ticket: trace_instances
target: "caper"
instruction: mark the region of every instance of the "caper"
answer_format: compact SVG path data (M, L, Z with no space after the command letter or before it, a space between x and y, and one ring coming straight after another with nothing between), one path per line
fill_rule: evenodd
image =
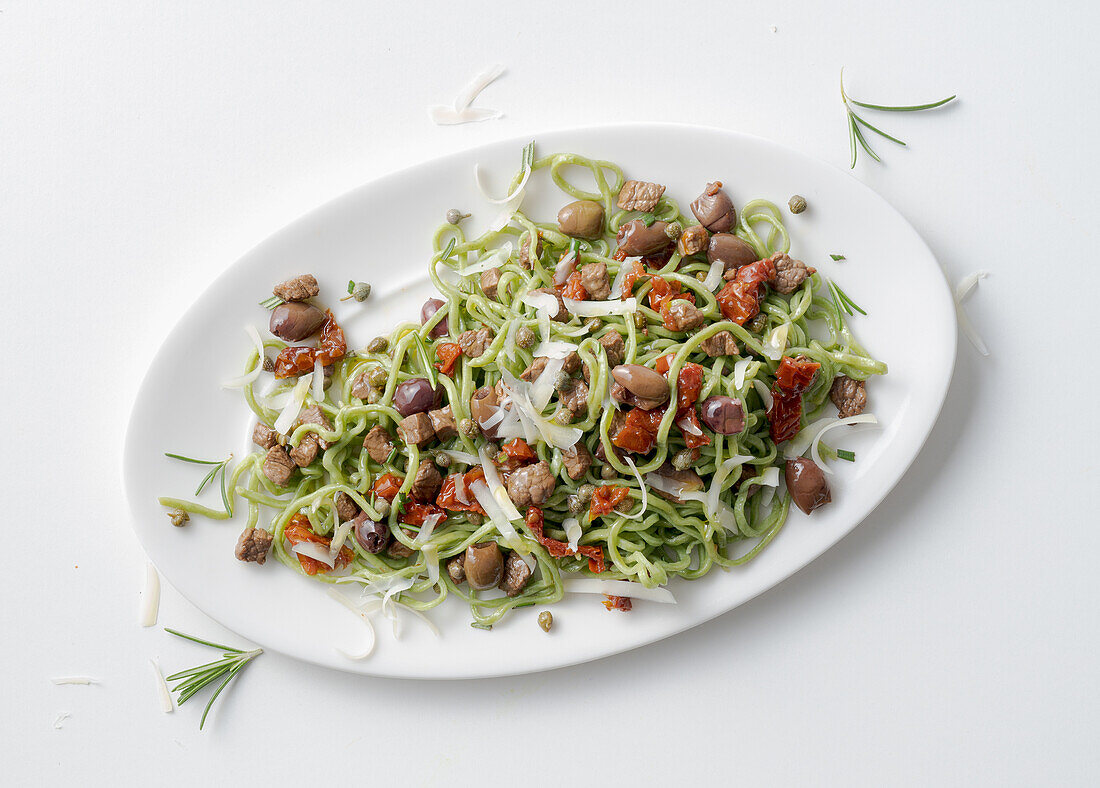
M368 381L373 388L380 389L384 388L388 382L389 378L389 374L383 367L375 367L369 374Z
M460 210L452 208L446 212L446 220L449 224L456 225L462 220L469 217L472 214L460 212Z
M388 348L388 338L380 336L374 338L367 346L367 351L370 353L384 353Z
M680 238L683 232L683 226L678 222L672 222L667 225L665 229L665 233L668 238L674 241Z
M370 296L372 289L371 284L364 282L355 283L350 295L358 302L363 302Z
M274 363L271 358L265 355L262 366L263 371L268 372L274 372Z
M380 392L376 389L372 388L368 390L366 400L368 404L377 404L381 397Z
M541 611L537 619L538 624L543 631L548 633L551 629L553 624L553 614L549 611Z
M379 498L375 504L374 507L381 517L386 517L390 513L391 507L390 502L383 498Z
M579 495L569 495L567 498L567 507L571 514L578 515L583 513L587 507L587 503L581 499Z
M605 480L609 480L617 478L618 472L610 465L604 465L601 470L601 478Z
M564 369L558 372L555 378L554 385L555 390L559 392L565 392L570 390L572 386L572 377Z
M442 468L447 468L452 464L453 460L450 454L442 450L437 450L434 454L434 461L436 465Z
M460 432L466 439L475 439L480 433L480 429L473 419L467 418L460 421L459 428Z
M767 325L767 318L764 313L760 313L750 320L746 326L748 330L754 333L761 333Z
M590 501L596 489L595 485L591 484L585 484L578 488L577 495L586 503Z
M562 408L555 416L555 422L563 426L571 423L575 419L576 415L573 411L567 408Z
M628 496L614 506L617 511L625 513L630 511L633 507L633 499L629 496Z
M585 327L589 333L593 333L599 330L602 326L602 321L597 317L591 317L584 323Z
M796 194L789 199L788 207L792 214L799 214L806 210L807 204L805 198Z
M675 453L672 459L672 465L677 470L686 470L692 467L695 461L695 452L690 449L684 449Z
M184 527L189 521L189 516L187 512L182 509L175 508L170 510L166 513L175 527Z
M703 282L707 279L708 273L700 271L694 276L698 281Z
M480 526L483 522L483 517L480 513L474 512L467 512L466 514L468 522L475 527Z
M533 330L527 326L520 326L517 330L515 336L516 345L524 349L528 349L535 345L536 336Z
M646 330L647 318L641 311L636 311L633 315L634 324L637 330Z

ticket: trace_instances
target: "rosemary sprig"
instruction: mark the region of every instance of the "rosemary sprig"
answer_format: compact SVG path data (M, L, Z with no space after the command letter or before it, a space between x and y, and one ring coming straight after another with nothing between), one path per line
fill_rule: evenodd
M274 295L258 303L259 305L270 310L284 303L284 300Z
M201 639L166 627L166 632L181 638L223 651L221 659L175 673L167 677L166 681L180 681L171 691L178 693L177 704L181 705L207 686L224 677L220 684L210 697L200 720L200 730L202 730L207 716L216 699L235 676L256 657L263 653L263 649L259 648L247 651Z
M902 146L906 146L905 142L876 127L855 112L853 106L877 111L898 112L913 112L938 108L954 100L956 95L931 103L916 105L882 105L858 101L847 95L844 86L842 67L841 74L841 93L847 116L851 156L850 167L854 169L858 154L857 144L878 163L882 160L870 146L862 132L860 126L890 141Z
M846 313L850 316L854 315L854 311L864 315L868 314L860 307L834 282L830 280L829 285L832 292L834 302L839 312L842 311Z
M444 260L448 259L451 255L456 245L456 239L452 237L449 241L447 245L441 255L440 260Z
M171 453L164 453L167 457L194 464L212 466L208 474L202 479L195 492L196 496L200 495L207 484L215 478L220 476L220 484L222 500L227 514L231 514L227 485L227 468L233 457L232 453L223 461L206 461Z

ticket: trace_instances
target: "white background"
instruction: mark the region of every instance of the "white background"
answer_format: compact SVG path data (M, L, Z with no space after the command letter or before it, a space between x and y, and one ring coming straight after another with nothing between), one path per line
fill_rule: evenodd
M8 328L3 353L4 479L0 756L7 784L172 784L343 781L382 785L587 784L1086 785L1100 781L1100 708L1096 421L1097 361L1090 330L1097 311L1097 56L1095 6L1024 2L816 3L465 3L4 3L0 11L0 245ZM159 712L147 658L176 670L206 655L136 621L145 563L120 492L120 447L133 393L162 337L211 278L265 236L320 203L378 175L455 149L558 127L628 120L681 120L758 134L847 167L847 134L837 84L843 64L851 94L884 103L924 101L958 92L959 103L939 112L877 117L911 147L877 144L885 165L862 159L854 173L896 205L920 231L954 278L981 267L992 272L968 307L993 352L986 360L963 342L945 409L922 454L892 495L859 529L810 567L750 604L681 636L625 655L540 675L457 684L356 678L265 653L227 693L200 735L197 707ZM444 129L428 123L425 107L448 102L469 75L496 60L509 70L478 102L507 113L501 121ZM161 623L235 641L166 587ZM47 678L76 672L102 678L99 687L54 687Z

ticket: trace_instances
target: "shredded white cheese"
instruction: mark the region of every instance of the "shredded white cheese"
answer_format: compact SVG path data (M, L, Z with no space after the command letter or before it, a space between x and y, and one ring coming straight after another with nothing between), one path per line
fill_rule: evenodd
M326 593L349 610L361 618L366 625L370 635L370 639L364 650L359 653L349 653L337 647L336 651L349 660L361 660L370 656L374 649L376 642L376 636L373 624L370 620L365 609L356 605L339 592L330 587L326 589ZM374 608L380 607L380 601Z
M558 341L542 341L532 352L533 356L538 357L544 357L552 359L565 359L569 354L578 350L577 345L568 342Z
M545 409L555 391L555 384L558 374L563 370L564 362L564 357L548 359L541 374L533 381L530 391L530 398L535 408L540 412Z
M564 591L568 593L579 593L598 594L627 597L633 600L641 600L671 604L676 604L675 596L665 587L647 588L639 583L617 580L601 580L593 578L573 578L564 580Z
M790 323L784 323L775 327L770 333L763 347L765 356L776 361L780 360L787 345L787 340L790 327Z
M324 399L324 374L323 365L318 357L314 363L314 370L312 375L311 388L311 394L315 403L321 403Z
M470 489L481 506L497 528L507 543L513 544L518 542L518 535L496 498L492 494L484 482L479 480L470 485Z
M973 324L963 306L963 302L967 299L976 288L979 280L988 277L988 271L978 271L964 277L958 284L955 290L955 303L957 318L961 329L973 346L984 356L990 356L989 349Z
M626 276L633 267L634 263L640 261L641 257L627 257L622 262L615 277L611 286L610 298L620 298L623 294L623 286Z
M749 366L753 363L752 359L747 358L743 358L735 362L733 369L734 377L734 389L740 391L744 385Z
M707 495L698 488L688 488L685 483L655 472L651 472L646 475L645 480L648 486L665 493L676 497L682 500L695 500L707 504Z
M72 716L70 712L63 711L59 713L55 720L53 724L53 729L62 729L64 721Z
M500 247L490 250L477 261L462 269L461 276L467 276L496 268L505 263L509 260L513 251L512 243L508 242Z
M723 484L734 468L752 459L751 455L735 455L722 463L714 473L711 485L707 493L707 497L705 506L709 517L717 520L719 509L720 495Z
M771 410L773 403L773 397L767 385L762 381L758 379L753 379L752 384L759 395L763 403L766 410Z
M273 425L276 432L285 434L290 431L302 408L313 377L313 372L301 376L291 391L288 401Z
M257 330L253 325L248 324L243 327L246 333L252 341L257 351L257 359L255 367L246 373L222 384L223 388L231 389L240 388L256 380L259 376L262 370L264 359L264 348L263 343Z
M635 298L631 297L621 300L594 301L563 299L564 304L567 311L579 317L608 316L613 315L629 315L637 311L637 302Z
M510 498L502 482L496 467L489 455L486 447L480 447L478 453L481 460L481 465L488 488L509 520L520 520L522 516Z
M58 685L91 685L101 683L98 679L86 676L64 676L62 677L54 677L50 679L53 684Z
M446 452L453 460L470 465L480 464L480 458L476 455L466 452L458 450L447 450Z
M489 66L478 73L470 80L456 96L453 105L456 112L461 112L467 109L482 91L500 76L504 71L504 65L497 63Z
M327 565L331 568L335 567L335 559L331 557L327 546L309 541L305 541L292 546L293 551L298 555L306 556Z
M575 271L576 255L571 248L560 260L555 270L553 281L555 285L559 286L565 283L570 275Z
M434 106L429 108L429 118L437 125L454 125L472 122L479 122L502 117L502 113L496 110L471 107L472 103L483 90L503 73L504 67L500 64L495 64L476 74L457 95L451 107L443 106Z
M706 288L712 292L723 282L724 262L720 260L715 260L710 267L703 283Z
M159 665L156 660L151 658L150 662L154 675L158 695L163 713L169 713L173 712L175 707L170 693Z
M335 566L336 558L355 524L352 519L337 526L329 546L329 566Z
M641 494L641 509L635 514L621 514L625 519L639 520L643 517L648 507L648 493L646 484L636 466L634 462L630 457L624 456L623 460L630 468L638 482Z
M566 518L562 523L564 529L567 537L569 549L576 553L579 545L579 540L583 535L583 531L577 518Z
M556 297L552 294L540 292L531 292L526 294L521 298L521 302L534 308L537 312L544 311L550 316L555 316L559 309L559 305ZM549 340L544 335L543 340Z
M531 174L531 167L525 166L520 180L516 187L513 191L502 198L493 198L488 192L483 183L480 164L475 164L475 178L478 189L485 200L493 204L508 204L517 199L523 192L525 186Z
M144 627L151 627L156 624L159 610L160 590L159 574L151 563L147 563L145 585L142 595L142 600L140 616L140 624Z
M784 451L784 456L789 459L801 456L815 443L822 433L839 425L853 425L863 423L877 424L877 418L872 414L866 413L842 419L835 417L824 417L809 424L798 433L795 437L788 441Z

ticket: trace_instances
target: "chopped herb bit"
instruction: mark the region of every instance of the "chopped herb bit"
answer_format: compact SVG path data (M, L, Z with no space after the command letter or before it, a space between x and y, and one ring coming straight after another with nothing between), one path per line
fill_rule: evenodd
M284 303L284 300L276 296L273 296L258 303L259 305L268 309L272 309Z
M355 284L354 280L349 280L347 287L347 293L352 294L355 288Z
M845 256L841 254L830 254L829 256L835 261L842 261L847 260Z
M394 461L397 456L398 452L396 445L391 451L386 460L384 464L390 464Z
M836 454L838 458L851 462L855 461L855 453L848 450L841 449L837 449Z
M523 149L521 160L521 170L524 170L533 166L533 159L534 141L530 141Z
M444 260L448 259L451 255L456 245L456 241L455 238L451 238L448 243L443 252L440 259Z
M656 218L652 213L644 214L640 217L646 227L652 226L656 220Z

